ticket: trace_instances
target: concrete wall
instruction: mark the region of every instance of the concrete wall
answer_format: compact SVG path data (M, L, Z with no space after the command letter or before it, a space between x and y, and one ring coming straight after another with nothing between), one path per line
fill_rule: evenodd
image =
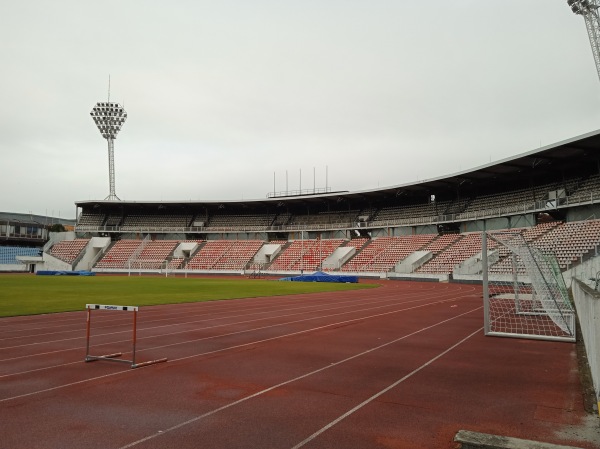
M38 265L36 270L57 271L73 271L72 265L53 256L48 253L43 253L43 266Z
M437 225L427 225L425 226L418 226L414 228L414 234L418 235L429 234L438 234L438 232ZM412 228L407 228L410 229Z
M563 277L568 288L571 287L572 279L576 278L585 283L593 287L593 283L592 279L595 279L597 274L600 272L600 257L595 256L582 263L577 265L574 267L563 272Z
M396 228L392 228L391 231L390 236L399 236L412 235L413 233L413 228L411 227L398 227Z
M453 271L453 274L465 275L474 274L481 274L483 270L482 252L481 252L467 259L456 266ZM499 251L495 250L488 250L488 261L489 267L495 263L499 260Z
M536 223L534 214L527 214L523 215L519 215L506 217L488 218L490 219L470 221L461 224L461 232L480 232L484 230L499 230L535 226Z
M600 293L590 288L582 282L576 279L572 285L573 295L583 338L596 394L599 410L600 408Z
M382 237L386 237L390 236L388 233L388 229L374 229L373 231L372 229L371 236L373 238Z
M476 221L471 221L461 224L461 229L460 227L461 232L481 232L488 226L492 226L492 223L489 224L484 222L483 220L474 220ZM488 230L495 229L497 228L487 228Z
M264 244L258 251L253 258L253 262L258 263L264 263L262 264L270 263L279 253L281 251L282 245L278 244Z
M77 263L74 269L77 270L92 270L92 264L97 260L95 260L99 253L103 252L109 247L111 243L111 239L108 237L93 237L88 244L84 250L84 253L82 257Z
M600 218L600 204L592 204L592 205L576 207L567 209L567 213L566 217L568 222L575 221L579 221L588 219L592 218L596 219Z
M19 263L21 264L0 264L0 272L26 272L28 267L26 265Z
M325 259L322 264L323 269L327 269L338 270L346 262L356 253L356 249L353 247L337 247L331 255L326 258Z
M173 257L178 258L184 258L189 256L195 252L199 245L198 243L194 242L181 242L176 248L173 253Z
M428 261L433 258L433 253L430 251L415 251L403 260L398 262L395 267L394 271L397 273L403 273L405 274L412 273L421 266Z
M421 226L406 226L394 227L379 229L375 229L371 231L371 237L384 237L401 236L412 235L433 234L437 234L438 230L436 225L425 225Z

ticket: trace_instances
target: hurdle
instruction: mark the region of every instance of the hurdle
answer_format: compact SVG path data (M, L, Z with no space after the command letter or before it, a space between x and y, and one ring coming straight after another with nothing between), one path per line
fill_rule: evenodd
M129 364L132 369L141 367L157 363L166 362L168 358L163 358L155 360L136 363L136 351L137 329L137 313L139 309L137 306L122 306L110 305L86 304L87 315L86 332L86 353L84 361L89 362L101 360L111 361ZM91 310L129 311L133 311L133 317L132 351L132 359L128 360L119 358L124 353L115 353L103 355L90 355L90 348L91 324Z

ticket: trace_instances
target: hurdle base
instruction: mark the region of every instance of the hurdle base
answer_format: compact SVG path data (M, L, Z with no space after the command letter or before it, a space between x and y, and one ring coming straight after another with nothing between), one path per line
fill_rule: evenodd
M114 353L112 354L102 355L100 356L86 355L84 362L91 362L99 360L106 360L120 362L131 363L133 362L121 359L119 359L115 358L124 355L121 353Z
M130 365L132 369L138 368L158 363L166 362L169 359L163 358L155 360L147 361L139 363L135 363L133 360L129 360L116 358L122 356L122 353L116 353L112 354L104 355L100 356L86 355L84 362L91 362L101 360L111 361L115 362L124 363Z
M132 363L131 366L132 369L138 368L154 364L159 363L165 362L169 359L165 358L162 358L160 359L149 361L138 363Z

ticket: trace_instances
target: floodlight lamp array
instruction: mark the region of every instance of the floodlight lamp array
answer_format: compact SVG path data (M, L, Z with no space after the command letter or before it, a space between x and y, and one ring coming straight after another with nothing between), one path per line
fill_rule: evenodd
M119 103L105 102L99 102L92 110L91 115L102 136L106 139L116 139L116 135L120 130L127 118L127 114L123 107Z
M587 15L596 12L597 15L598 5L593 4L593 1L587 0L566 0L573 13L580 15Z

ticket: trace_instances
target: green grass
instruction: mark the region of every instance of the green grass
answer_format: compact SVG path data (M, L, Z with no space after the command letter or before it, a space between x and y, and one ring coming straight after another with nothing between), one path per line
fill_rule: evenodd
M0 275L0 317L83 310L86 303L142 306L230 299L240 298L351 290L376 287L376 284L336 284L324 283L280 282L272 280L224 279L105 276L83 277L15 275Z

